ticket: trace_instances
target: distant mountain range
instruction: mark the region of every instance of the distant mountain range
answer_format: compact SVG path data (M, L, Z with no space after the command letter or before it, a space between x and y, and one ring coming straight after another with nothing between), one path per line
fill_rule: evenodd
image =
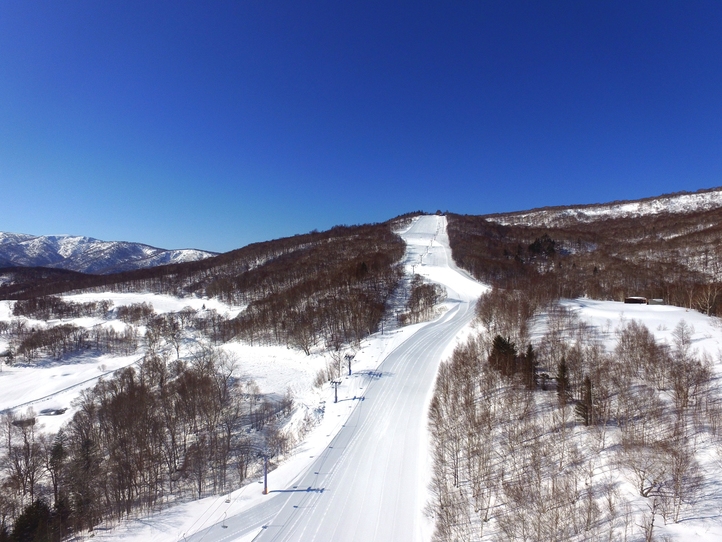
M87 237L66 235L44 236L0 232L0 267L42 267L68 270L94 274L109 274L170 264L197 261L216 255L215 253L193 249L168 250L138 243L109 241L103 241Z

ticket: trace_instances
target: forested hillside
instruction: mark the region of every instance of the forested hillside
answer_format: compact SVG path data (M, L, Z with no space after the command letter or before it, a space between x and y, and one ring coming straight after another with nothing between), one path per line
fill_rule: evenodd
M663 213L641 216L603 216L594 221L568 220L556 226L530 225L504 225L495 217L449 215L449 236L454 258L459 266L468 270L479 280L506 289L522 289L531 291L548 299L587 296L597 299L622 300L629 295L663 299L665 303L697 309L708 314L717 314L722 288L722 208L685 213Z
M4 284L0 285L0 299L27 299L66 292L149 292L183 296L206 296L246 308L236 319L227 320L218 315L209 316L206 329L216 343L238 337L257 343L286 344L307 351L318 342L337 348L344 343L356 341L375 330L384 312L386 300L399 283L401 272L397 265L404 253L405 244L391 229L403 223L404 218L382 224L358 226L338 226L326 232L316 232L252 245L205 260L108 275L91 275L50 270L15 268L3 270Z

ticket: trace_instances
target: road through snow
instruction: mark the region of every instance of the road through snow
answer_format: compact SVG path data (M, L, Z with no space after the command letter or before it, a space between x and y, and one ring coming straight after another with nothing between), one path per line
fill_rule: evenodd
M406 268L446 286L450 309L441 317L425 326L389 354L374 373L354 375L358 393L352 413L330 444L292 486L271 492L263 503L188 537L188 541L237 540L260 530L254 541L408 541L429 539L429 526L423 516L430 474L428 450L427 411L439 363L458 334L473 318L475 301L485 288L454 267L449 250L445 216L424 216L415 220L403 236L407 243Z

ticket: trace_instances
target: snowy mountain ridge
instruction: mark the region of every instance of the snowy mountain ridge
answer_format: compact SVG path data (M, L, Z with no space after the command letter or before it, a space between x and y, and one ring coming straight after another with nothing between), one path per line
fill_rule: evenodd
M666 214L683 214L706 211L722 207L722 187L712 189L689 193L670 194L636 200L615 201L609 203L539 208L531 210L489 215L485 217L490 221L506 225L549 226L561 226L576 222L586 223L600 220Z
M36 236L24 234L0 232L0 267L49 267L96 274L105 274L170 264L201 260L215 255L215 253L193 249L168 250L139 243L116 241L105 241L83 236L59 235Z

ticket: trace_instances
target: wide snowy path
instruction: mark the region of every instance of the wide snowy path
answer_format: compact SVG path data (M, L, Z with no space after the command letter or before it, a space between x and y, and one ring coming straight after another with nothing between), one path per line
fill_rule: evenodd
M293 486L271 492L263 504L226 519L224 526L216 524L187 540L236 540L261 528L255 540L272 541L407 541L428 539L428 526L423 517L429 479L427 411L438 366L445 352L458 334L473 318L475 301L484 288L454 267L449 250L445 217L425 216L416 220L403 235L407 243L407 268L446 286L451 307L443 316L427 325L390 353L378 368L374 376L359 381L358 397L352 414L330 444Z

